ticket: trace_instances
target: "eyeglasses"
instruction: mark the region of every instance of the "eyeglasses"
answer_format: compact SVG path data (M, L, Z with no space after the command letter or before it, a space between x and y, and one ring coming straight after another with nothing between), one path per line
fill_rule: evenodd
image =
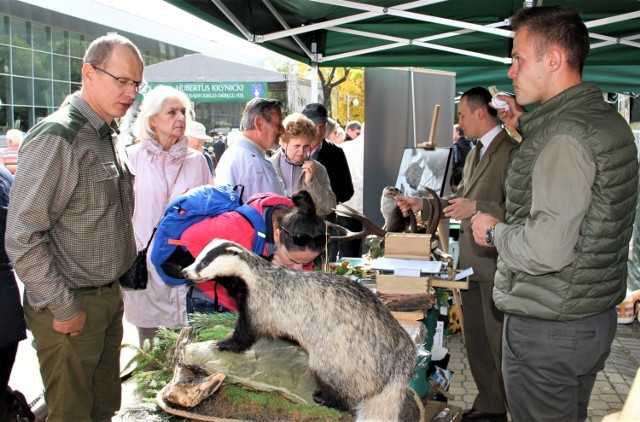
M311 158L311 156L310 152L307 152L303 161L304 162L299 163L295 163L289 159L286 148L282 148L285 160L287 163L295 167L302 167L307 160L308 162Z
M288 235L292 240L295 245L301 247L307 247L309 246L320 247L324 246L327 242L328 238L326 234L319 235L314 237L306 234L292 233L280 225L280 230Z
M147 88L148 84L143 81L137 81L122 77L118 77L94 65L90 65L95 69L109 76L118 82L122 88L129 87L133 87L137 93L138 92L142 91Z

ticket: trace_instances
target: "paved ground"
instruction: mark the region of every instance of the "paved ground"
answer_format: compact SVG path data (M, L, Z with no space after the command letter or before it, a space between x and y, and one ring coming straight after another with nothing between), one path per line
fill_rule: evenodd
M612 351L603 372L599 373L590 401L588 422L601 421L603 416L619 411L623 405L640 364L640 323L636 320L632 325L618 325L618 331L612 347ZM463 345L462 336L458 334L444 339L444 346L449 349L451 356L448 369L455 372L449 391L456 397L448 403L465 408L470 408L477 391L469 368L465 349ZM31 344L31 337L20 343L17 359L9 385L23 392L30 402L42 392L42 384L38 369L37 360ZM136 328L125 322L124 343L137 344ZM130 387L127 383L123 393L123 405L135 399ZM132 354L131 350L122 350L122 361L127 363Z
M31 344L33 338L28 330L28 339L20 342L15 364L12 371L9 385L14 389L19 390L24 393L28 401L31 402L44 392L41 377L39 371L36 353ZM136 345L138 344L137 331L134 326L125 322L123 343ZM133 398L132 389L132 384L125 384L125 388L123 388L123 404L130 403ZM123 349L121 353L121 360L122 368L130 360L134 353L131 349ZM34 406L36 408L42 404L44 400L40 399Z
M626 325L618 324L617 334L612 346L612 351L606 363L604 371L599 372L591 397L587 422L601 421L603 416L620 411L627 397L637 371L640 366L640 324L636 319L633 324ZM451 356L448 369L455 372L449 391L455 395L455 399L448 402L463 408L470 408L477 393L477 389L469 368L466 352L461 334L444 338L444 346L449 349Z

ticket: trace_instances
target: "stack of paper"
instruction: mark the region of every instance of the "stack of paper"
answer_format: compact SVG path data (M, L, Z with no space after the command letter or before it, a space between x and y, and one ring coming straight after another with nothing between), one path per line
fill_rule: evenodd
M427 261L407 259L386 258L378 258L372 261L371 268L375 270L392 272L397 276L401 276L418 277L422 274L434 274L442 272L446 270L443 266L443 262L439 261Z

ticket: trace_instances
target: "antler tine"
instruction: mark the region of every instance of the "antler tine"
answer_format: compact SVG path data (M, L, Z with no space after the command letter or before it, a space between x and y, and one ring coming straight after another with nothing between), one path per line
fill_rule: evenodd
M340 203L342 204L338 204L338 207L332 209L334 211L339 214L343 214L348 216L352 216L356 214L361 215L362 215L360 212L345 204ZM337 208L341 207L345 209Z
M326 221L326 225L328 229L332 229L337 231L343 235L347 235L354 232L352 232L340 225L339 224L328 221ZM335 236L331 236L329 237L333 237Z
M378 236L384 237L386 234L386 230L383 229L376 225L369 219L364 215L356 210L344 204L340 204L339 207L344 207L347 211L337 208L335 209L336 213L344 215L358 220L363 223L364 232L368 230L364 237L369 234L374 234Z
M439 221L441 217L442 213L442 205L440 202L439 196L432 190L427 187L426 189L429 194L428 201L430 205L430 210L429 223L427 229L427 233L433 236L435 235L438 227Z
M356 233L349 230L335 223L330 222L326 222L328 228L333 229L339 232L339 235L329 235L328 243L333 243L353 240L361 238L366 237L366 234L360 237L361 232Z
M328 226L334 228L340 232L346 234L342 235L330 235L328 241L329 243L350 241L363 238L376 233L371 233L369 229L365 228L359 232L353 232L348 230L343 227L333 223L328 223Z
M335 223L327 222L328 227L333 228L342 234L337 236L331 235L329 238L329 242L341 242L365 238L366 237L371 234L384 237L386 233L386 231L377 226L362 214L354 209L343 204L339 205L345 209L334 209L336 213L356 219L363 223L363 230L359 232L353 232Z
M437 223L434 227L432 223L436 215L431 193L430 192L427 198L427 202L429 203L429 214L427 228L427 233L433 236L434 235L436 230L437 230ZM432 229L434 230L432 233Z

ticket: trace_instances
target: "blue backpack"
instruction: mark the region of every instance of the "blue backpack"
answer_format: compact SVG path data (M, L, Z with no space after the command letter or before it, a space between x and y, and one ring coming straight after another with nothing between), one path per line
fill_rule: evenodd
M245 217L252 225L256 233L252 247L252 251L257 254L261 254L265 248L266 228L263 216L254 208L246 204L241 205L240 194L236 192L232 185L215 186L205 185L190 190L177 198L168 205L158 226L155 234L156 238L150 254L150 260L165 283L174 286L191 283L181 275L182 269L194 262L194 258L182 245L180 241L183 232L192 225L207 218L231 211L236 211Z

